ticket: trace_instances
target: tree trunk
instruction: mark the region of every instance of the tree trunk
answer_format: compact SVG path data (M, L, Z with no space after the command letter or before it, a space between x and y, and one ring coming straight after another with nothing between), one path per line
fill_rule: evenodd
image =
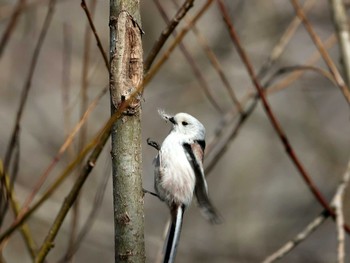
M138 95L124 112L122 117L116 122L111 132L112 142L112 159L113 181L114 211L115 239L115 262L145 262L143 198L142 181L141 128L140 120L141 116L141 94ZM131 94L142 81L143 73L143 55L141 37L142 31L140 27L141 23L140 19L139 0L110 0L110 80L111 112L113 114L120 103L129 98Z

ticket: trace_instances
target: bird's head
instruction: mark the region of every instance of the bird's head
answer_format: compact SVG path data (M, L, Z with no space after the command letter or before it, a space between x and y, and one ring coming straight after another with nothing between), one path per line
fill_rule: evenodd
M194 117L189 114L185 113L177 113L177 114L173 116L169 115L162 111L159 111L159 113L164 120L170 121L173 125L171 132L175 132L181 135L186 139L190 141L199 140L205 140L205 128L201 122L199 121Z

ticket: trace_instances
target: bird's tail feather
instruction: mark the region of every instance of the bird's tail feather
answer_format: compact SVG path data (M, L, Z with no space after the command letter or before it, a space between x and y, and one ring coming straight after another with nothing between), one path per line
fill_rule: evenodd
M168 236L165 253L163 263L173 263L175 259L177 247L179 241L182 225L183 219L184 207L182 206L177 206L172 212L172 221L169 230Z

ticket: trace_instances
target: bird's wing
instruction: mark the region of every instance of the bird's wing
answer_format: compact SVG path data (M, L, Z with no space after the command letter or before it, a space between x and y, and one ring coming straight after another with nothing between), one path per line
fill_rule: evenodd
M196 141L191 144L184 144L183 146L185 150L187 158L191 165L194 171L196 177L195 192L196 197L200 208L206 218L212 223L220 223L221 219L216 210L210 201L208 195L207 184L204 175L203 162L202 164L204 153L205 144L204 141Z

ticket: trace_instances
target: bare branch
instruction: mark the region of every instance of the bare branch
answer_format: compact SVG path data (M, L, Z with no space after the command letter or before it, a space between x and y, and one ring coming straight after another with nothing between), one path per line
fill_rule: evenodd
M350 104L350 92L349 88L344 81L339 72L337 68L324 46L324 45L321 40L316 33L309 22L303 11L300 7L298 0L291 0L292 3L296 13L298 16L302 21L311 38L321 54L329 69L337 83L347 102Z
M344 224L343 203L343 202L345 191L349 183L350 179L350 160L349 160L346 171L345 172L342 178L341 182L337 188L336 193L333 199L332 204L335 209L336 217L336 222L338 237L338 263L344 263L345 261L345 241Z
M89 10L86 4L85 0L81 0L81 6L85 12L89 22L89 24L94 35L99 49L105 63L107 70L109 70L109 63L108 58L105 52L99 37L98 35L94 24Z
M20 205L17 199L15 192L11 183L10 177L5 172L3 169L3 165L1 159L0 162L0 178L4 177L5 185L7 193L8 193L9 201L15 217L19 214L20 209ZM32 232L30 230L28 225L27 224L23 224L20 229L20 231L25 241L25 244L29 252L32 259L34 259L37 248L37 246L33 238ZM0 251L2 248L1 246Z

